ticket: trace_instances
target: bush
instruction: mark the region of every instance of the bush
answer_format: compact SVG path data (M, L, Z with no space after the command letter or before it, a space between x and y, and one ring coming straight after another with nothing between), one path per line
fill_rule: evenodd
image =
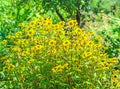
M120 42L120 25L119 24L120 20L115 18L114 18L110 21L112 22L108 24L108 26L105 24L106 25L105 28L102 29L98 32L96 33L100 33L100 34L105 40L105 44L108 48L106 51L106 52L109 56L110 57L116 57L120 58L119 56L120 54L120 44L119 46Z
M96 36L95 37L94 32L81 30L77 25L77 24L76 20L68 20L68 22L60 22L56 24L52 24L52 20L49 18L45 19L41 17L37 19L33 20L27 24L21 26L22 30L17 32L13 35L8 35L5 40L4 40L0 43L5 46L2 48L4 52L5 53L0 55L0 64L1 62L0 71L0 76L2 81L0 85L3 88L11 88L11 89L15 88L22 89L26 88L31 89L86 89L95 89L93 88L103 89L117 87L115 88L120 87L120 85L118 79L118 75L115 73L113 73L114 69L113 68L116 64L118 62L117 58L109 58L105 51L107 48L103 45L104 41L101 36ZM119 74L119 71L116 72Z

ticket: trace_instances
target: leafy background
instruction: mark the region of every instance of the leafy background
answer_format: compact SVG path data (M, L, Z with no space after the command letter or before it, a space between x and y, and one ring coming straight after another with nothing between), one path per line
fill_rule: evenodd
M10 53L11 52L6 51L5 48L6 47L11 45L12 47L11 43L8 43L7 46L4 44L5 40L8 40L7 36L9 35L13 35L22 30L26 25L32 21L36 21L37 19L38 18L42 16L44 18L52 18L53 23L56 24L60 22L60 21L64 21L67 25L68 24L67 22L71 19L77 20L78 24L79 27L84 31L93 31L95 34L95 36L102 36L104 41L104 45L109 48L105 50L109 58L117 57L118 58L118 62L115 66L114 68L117 70L120 70L120 44L120 1L118 0L0 0L0 59L2 59L2 57ZM0 77L1 77L5 76L3 72L1 72L1 73ZM47 83L44 79L43 85ZM1 67L2 65L2 61L0 65ZM3 70L1 68L0 71L2 71ZM47 64L44 66L45 67Z

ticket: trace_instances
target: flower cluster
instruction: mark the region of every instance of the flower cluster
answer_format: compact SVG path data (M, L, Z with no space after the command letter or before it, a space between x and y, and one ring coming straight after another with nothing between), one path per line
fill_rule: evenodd
M30 88L31 89L33 85L34 86L39 87L45 89L49 89L56 88L57 86L62 89L71 88L73 87L77 89L84 88L88 88L92 87L92 89L98 87L102 88L102 84L104 88L108 83L111 84L111 81L116 81L115 79L111 79L110 82L108 77L107 79L107 73L112 70L114 65L118 62L118 58L108 58L107 54L105 53L106 47L103 45L104 41L102 37L94 35L94 31L85 31L79 28L77 24L76 20L68 20L68 22L63 22L63 21L56 24L53 24L52 20L49 18L45 19L41 17L38 18L28 23L29 24L19 25L22 29L14 34L15 35L8 35L5 40L2 41L2 44L6 44L5 49L7 53L7 54L2 56L0 60L2 64L1 70L5 73L6 73L7 79L16 77L16 81L20 82L19 83L16 87L23 88L20 86L24 86L29 83L30 84L26 86ZM47 85L43 86L42 85L44 81L49 82L49 86L47 83L45 84ZM120 81L117 81L118 87ZM105 79L102 75L106 75ZM13 79L12 84L15 84ZM33 82L31 84L31 78Z

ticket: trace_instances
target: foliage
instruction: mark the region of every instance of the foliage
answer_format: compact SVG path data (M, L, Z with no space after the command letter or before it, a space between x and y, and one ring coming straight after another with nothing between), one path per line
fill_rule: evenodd
M120 89L120 27L120 19L119 21L120 13L120 1L118 0L1 0L0 3L0 88L3 89L59 89L57 88L64 89Z
M37 4L42 3L42 9L43 7L42 11L43 13L52 12L52 14L51 13L47 13L53 17L56 16L53 13L56 12L56 13L61 20L65 20L65 21L69 18L73 18L77 20L79 24L79 21L78 21L80 18L80 22L82 25L82 21L85 20L89 20L87 19L91 20L94 18L90 16L92 15L91 11L92 12L98 15L99 18L99 14L102 12L107 13L105 14L109 14L109 13L119 17L119 10L120 2L117 0L110 0L112 1L106 0L66 0L68 1L62 0L51 0L53 1L45 0L40 0L36 2L39 3ZM59 18L54 18L54 20L56 20Z
M62 21L63 22L58 22L57 24L53 24L51 19L49 18L43 19L45 18L39 17L31 21L27 24L22 25L24 24L19 25L22 29L14 34L12 35L8 35L5 40L4 40L0 43L4 45L3 49L4 49L5 54L0 54L0 73L1 81L0 86L3 88L12 88L10 89L17 88L23 89L25 88L34 89L38 88L45 89L51 89L55 88L66 89L83 89L83 88L87 89L92 88L92 89L97 88L102 89L109 88L119 88L120 86L119 76L120 72L119 70L114 70L113 67L117 64L118 60L117 58L109 58L107 54L105 52L106 47L104 45L104 41L102 37L100 36L96 36L95 37L94 32L81 30L77 25L77 21L75 20L70 20L66 23Z
M4 39L6 35L15 33L16 32L20 30L19 26L18 28L18 23L22 22L26 23L26 21L29 21L34 15L35 17L35 15L39 9L38 10L37 6L38 5L34 6L36 3L32 0L26 1L28 0L22 1L24 0L16 0L18 1L14 0L3 0L1 1L0 2L0 17L1 15L0 20L0 39ZM39 8L41 8L40 5ZM37 10L36 9L37 8Z
M119 46L120 42L120 32L119 19L113 18L112 18L111 22L107 27L102 30L101 30L97 33L100 33L104 38L106 42L107 43L105 43L108 48L106 51L108 53L109 57L119 57L120 53L119 55L120 51L120 44Z
M48 16L52 18L55 23L59 21L64 19L65 21L70 18L72 18L77 19L78 23L82 24L80 25L82 28L86 21L90 20L94 20L94 18L92 15L93 13L97 13L99 21L101 18L101 13L99 12L103 11L105 13L110 11L114 13L114 15L119 16L119 1L117 0L110 0L112 1L104 0L16 0L2 0L0 3L0 21L1 19L0 26L0 39L4 39L6 35L11 34L21 29L17 27L18 23L22 22L26 22L33 18L38 12L38 14L42 14L43 17L48 17ZM117 9L114 8L115 6ZM114 7L113 8L109 8L112 7ZM107 7L106 5L107 2ZM115 4L117 3L118 5ZM100 10L98 9L101 8Z

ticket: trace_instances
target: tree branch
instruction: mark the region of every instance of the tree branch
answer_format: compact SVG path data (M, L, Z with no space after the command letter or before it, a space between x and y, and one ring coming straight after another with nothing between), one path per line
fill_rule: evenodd
M65 20L61 14L60 14L59 10L56 10L56 12L59 17L62 21L66 21Z

